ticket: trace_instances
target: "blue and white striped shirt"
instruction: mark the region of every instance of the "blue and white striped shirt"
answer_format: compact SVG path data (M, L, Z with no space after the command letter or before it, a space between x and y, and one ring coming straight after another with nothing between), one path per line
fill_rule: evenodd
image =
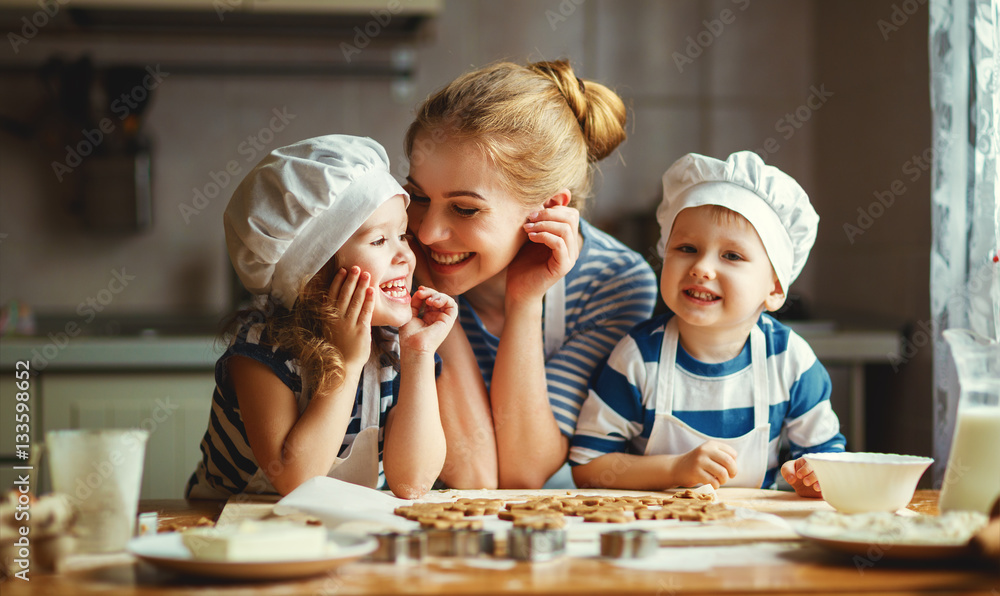
M587 395L587 384L595 370L630 328L651 316L658 293L658 286L652 270L643 257L606 233L581 220L581 230L584 240L577 262L566 276L565 335L564 344L546 363L546 377L550 404L561 432L568 437L572 437L581 406ZM488 390L500 340L488 331L466 300L459 298L459 320L471 344Z
M236 394L228 375L228 359L234 356L243 356L264 364L293 392L301 414L312 395L303 399L299 361L286 352L276 347L259 343L263 324L241 327L232 339L229 347L216 363L216 383L208 427L200 444L202 458L184 490L187 498L196 489L196 498L226 498L230 495L247 491L247 486L259 467L250 447ZM379 488L385 487L382 459L385 426L388 413L399 390L398 372L389 354L382 354L378 376L380 383L380 408L378 442L379 468ZM338 456L343 456L361 429L361 419L364 377L357 387L354 408ZM392 331L391 350L397 354L399 349L398 336L392 328L385 328Z
M643 454L655 419L656 389L664 329L673 313L667 313L636 326L616 347L593 383L580 417L570 452L570 465L586 464L603 454L618 452ZM787 435L793 460L805 453L844 451L845 440L839 429L839 420L830 405L831 382L827 372L805 340L769 315L762 314L757 324L765 336L768 374L770 438L767 472L762 487L772 487L776 480L780 442L783 431ZM734 438L750 432L753 427L753 390L749 339L740 354L730 361L715 364L696 361L678 344L672 415L700 432L717 438Z

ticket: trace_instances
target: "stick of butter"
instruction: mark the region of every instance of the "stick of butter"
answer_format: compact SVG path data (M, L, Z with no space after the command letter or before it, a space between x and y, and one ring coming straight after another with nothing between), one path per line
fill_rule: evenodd
M314 559L329 556L334 545L328 542L326 529L320 526L309 526L283 521L268 522L244 521L239 524L222 528L208 527L189 528L182 532L182 541L195 559L218 561L280 561Z

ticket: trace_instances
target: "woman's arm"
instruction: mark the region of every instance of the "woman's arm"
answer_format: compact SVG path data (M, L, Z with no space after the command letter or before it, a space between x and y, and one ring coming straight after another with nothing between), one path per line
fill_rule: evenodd
M548 397L541 325L542 305L538 302L517 308L509 308L505 319L491 383L491 399L498 454L500 488L540 488L566 459L569 443L558 427Z
M443 362L437 385L441 419L447 442L447 454L440 478L449 487L459 489L497 488L498 484L496 435L489 399L479 366L462 326L456 323L438 350Z
M569 272L579 256L582 240L579 230L579 211L566 207L570 197L568 191L563 191L551 199L544 209L532 214L524 226L529 238L508 268L504 301L504 321L491 383L490 398L497 441L499 481L500 488L539 488L566 460L569 442L559 429L549 401L541 325L545 292Z
M361 373L361 366L350 366L345 372L344 382L335 390L313 396L305 410L300 417L294 395L264 364L242 356L234 356L228 362L229 372L237 397L250 446L256 460L276 490L284 496L309 478L327 475L340 450L353 409L355 393Z

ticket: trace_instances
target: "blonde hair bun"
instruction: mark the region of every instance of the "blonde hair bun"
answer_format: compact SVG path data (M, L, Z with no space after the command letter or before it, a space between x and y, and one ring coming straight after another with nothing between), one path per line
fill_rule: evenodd
M551 79L565 98L580 125L585 137L590 161L595 162L604 158L614 151L626 138L625 124L627 116L624 102L616 93L604 85L594 81L578 78L567 60L534 62L528 65L529 68Z
M436 145L449 141L474 143L499 175L501 183L528 205L535 205L564 188L571 192L570 206L580 208L590 195L595 163L610 154L625 138L626 109L620 97L600 83L578 80L567 60L520 65L508 62L497 62L464 74L430 96L419 108L406 134L405 151L413 165L433 152ZM418 144L417 135L424 135Z

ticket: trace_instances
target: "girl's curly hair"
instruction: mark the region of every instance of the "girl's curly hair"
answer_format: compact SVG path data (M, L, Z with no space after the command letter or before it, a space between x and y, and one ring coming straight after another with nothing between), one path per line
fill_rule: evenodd
M338 268L335 255L304 286L292 309L285 308L269 297L259 305L238 311L226 326L226 336L230 337L248 324L263 323L260 344L275 346L287 352L299 361L302 378L308 378L314 393L327 392L336 388L343 382L345 375L345 364L342 350L334 342L330 329L330 323L341 318L342 314L328 297L328 290ZM391 334L384 328L372 326L372 349L377 355L387 354L395 357L390 348ZM398 357L390 359L393 365L398 366Z

